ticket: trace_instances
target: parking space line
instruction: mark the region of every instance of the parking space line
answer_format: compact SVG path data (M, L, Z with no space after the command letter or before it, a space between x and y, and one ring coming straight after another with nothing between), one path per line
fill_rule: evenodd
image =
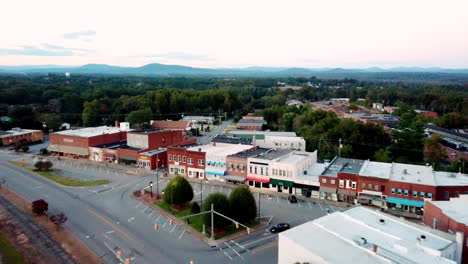
M185 233L185 229L183 229L183 232L181 234L178 239L180 240L184 234Z
M154 223L158 223L157 222L161 216L160 214L155 220Z
M318 204L322 211L325 211L320 202L316 203Z
M277 200L278 205L279 203L279 198L280 197L276 196Z
M170 232L172 233L175 229L177 227L176 223Z
M143 202L139 202L137 206L134 208L138 208L142 203Z
M311 209L312 207L309 201L307 201L308 204Z
M149 218L153 215L154 211L152 211L151 214L148 215L148 219Z

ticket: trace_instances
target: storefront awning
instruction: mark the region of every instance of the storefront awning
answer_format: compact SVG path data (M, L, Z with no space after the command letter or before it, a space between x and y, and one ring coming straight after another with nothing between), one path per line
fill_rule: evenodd
M205 174L210 174L223 176L225 175L225 171L211 171L207 170L206 172L205 170Z
M268 177L256 177L248 176L247 175L246 180L258 182L264 183L268 183L270 182L270 178Z
M321 186L310 185L304 184L294 183L293 187L296 188L300 188L305 189L314 190L318 191L320 187Z
M230 175L226 175L226 176L221 177L222 179L234 181L243 182L247 179L245 177L237 176Z
M320 187L319 191L321 192L330 193L336 193L337 191L337 189L336 188L321 186Z
M275 179L271 178L270 180L270 184L283 186L288 187L293 187L294 183L295 182L290 181Z
M357 194L355 190L354 190L338 189L337 193L341 195L352 196L352 197L356 197L356 193Z
M394 197L387 197L387 202L390 203L405 205L410 206L420 207L424 207L424 201L420 201L407 199Z
M89 150L88 148L84 148L71 146L62 145L54 144L50 144L47 149L49 150L47 151L58 152L63 153L76 155L83 156L88 156L89 154Z

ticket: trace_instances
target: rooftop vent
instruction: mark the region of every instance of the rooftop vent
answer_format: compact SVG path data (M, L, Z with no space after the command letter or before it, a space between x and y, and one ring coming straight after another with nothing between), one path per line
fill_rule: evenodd
M403 174L407 174L407 172L408 174L407 169L403 169Z
M303 174L304 173L305 176L307 174L307 170L304 170Z
M198 148L198 150L200 153L202 149L200 148Z
M355 241L358 245L363 246L366 244L367 244L367 240L363 237L358 238L360 239L355 240Z
M426 236L425 235L421 235L420 238L421 240L425 240L426 238Z
M379 223L381 224L385 224L385 219L379 219Z
M456 178L456 174L455 173L451 173L449 176L449 177L454 178Z

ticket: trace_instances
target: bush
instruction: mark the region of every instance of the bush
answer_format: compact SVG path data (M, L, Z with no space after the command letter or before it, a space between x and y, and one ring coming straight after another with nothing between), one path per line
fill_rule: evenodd
M200 213L200 207L197 202L193 202L191 209L191 213L194 214Z
M165 189L164 194L164 201L169 204L173 204L180 205L184 204L192 200L194 196L192 187L188 181L184 177L180 176L176 176L168 183Z
M202 205L202 211L211 211L211 204L213 204L215 211L219 213L224 215L229 216L229 202L226 195L222 193L214 193L209 195ZM225 218L215 214L214 219L215 223L215 229L219 228L223 228L232 223L231 221ZM205 225L210 228L211 226L211 214L204 214L203 217Z
M46 161L41 160L37 161L34 165L35 168L40 171L42 170L46 171L50 170L53 166L53 163L49 161Z
M44 214L45 211L48 211L48 203L41 199L32 202L32 212L38 215L40 215Z
M248 223L254 220L257 214L257 210L256 203L254 197L250 191L247 186L239 186L232 191L229 197L230 214L232 218L242 223Z

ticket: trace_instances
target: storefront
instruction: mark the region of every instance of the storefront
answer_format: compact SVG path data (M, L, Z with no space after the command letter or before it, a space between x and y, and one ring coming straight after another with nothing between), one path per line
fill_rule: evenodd
M271 178L270 181L271 187L276 189L279 192L286 192L290 194L294 193L293 192L293 190L294 182L290 181L275 179Z
M320 199L330 200L337 201L337 189L335 188L330 187L320 186L319 193L320 191Z
M246 179L245 177L229 175L224 175L226 176L221 176L220 179L221 180L225 182L236 184L240 184L244 183Z
M387 200L388 209L399 210L411 213L421 214L424 212L421 210L424 206L424 201L413 200L395 197L388 197Z
M355 190L343 189L338 189L337 193L338 195L338 201L341 201L346 202L351 204L355 204L355 200L357 195L357 193Z
M307 197L313 197L318 198L319 196L319 186L308 185L302 184L294 183L293 187L294 187L296 196L297 195L301 195Z
M383 193L379 192L365 191L361 193L358 193L357 200L358 203L364 205L374 206L380 208L385 208L386 206L386 197L381 194Z
M137 162L137 157L135 156L127 155L123 154L119 156L119 162L122 163L127 164L125 165L136 164Z
M246 181L247 179L247 185L251 187L260 188L264 188L269 189L270 187L270 178L268 177L257 177L247 176Z

